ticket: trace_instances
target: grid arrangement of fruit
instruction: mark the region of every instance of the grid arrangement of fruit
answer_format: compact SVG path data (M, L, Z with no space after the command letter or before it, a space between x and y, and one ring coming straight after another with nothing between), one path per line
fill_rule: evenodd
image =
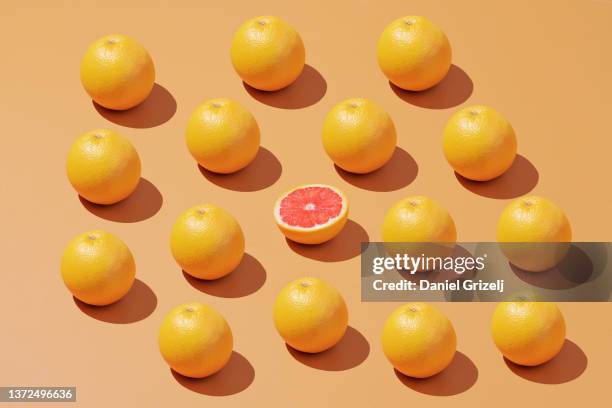
M334 164L349 173L364 174L378 170L390 160L396 148L396 131L392 119L378 104L364 98L350 98L332 108L324 122L321 141ZM247 85L261 91L276 91L291 85L302 73L305 63L304 43L295 29L277 16L259 16L245 22L237 31L231 45L232 66ZM172 254L183 271L195 278L209 280L223 278L239 266L245 251L244 235L237 221L226 210L211 204L201 204L182 213L172 228L170 243ZM444 32L424 16L404 16L387 25L378 42L378 64L391 83L406 91L422 91L437 85L447 75L451 65L451 46ZM337 290L318 278L305 277L287 285L278 295L273 311L276 329L289 346L301 352L318 353L334 347L345 334L348 324L347 304ZM253 161L259 149L260 130L252 114L236 101L221 97L202 103L193 113L186 128L186 140L189 151L201 167L211 172L225 174L240 171ZM154 85L155 71L152 59L142 45L125 35L108 35L91 44L81 64L81 82L94 102L110 110L131 109L146 100ZM474 181L488 181L501 176L515 161L517 144L513 128L503 116L488 106L480 105L464 108L451 117L444 132L444 154L458 175ZM160 353L173 370L187 377L202 378L215 374L227 364L233 351L232 331L221 314L209 306L189 302L174 309L165 318L159 336ZM96 204L110 205L127 198L135 189L140 179L140 158L128 139L108 130L95 130L80 137L70 151L67 163L68 178L81 197ZM439 373L449 365L455 356L456 336L451 323L430 304L413 303L398 308L387 320L382 339L384 351L393 366L404 375L423 379ZM135 278L134 258L125 244L105 231L90 231L79 236L69 244L62 259L62 276L67 287L79 301L102 307L117 301L129 291ZM565 322L555 304L522 300L501 303L494 316L492 329L495 343L510 362L531 366L547 363L559 353L565 341ZM278 227L287 238L300 244L317 245L335 238L346 224L349 204L345 194L330 186L315 184L295 188L279 199L273 210ZM385 215L382 239L386 242L456 242L456 227L451 217L441 205L426 196L413 196L400 201ZM531 196L512 201L500 219L497 238L502 242L571 242L571 227L562 209L543 197ZM536 272L552 268L560 259L554 259L552 263L527 269Z
M511 301L484 307L477 320L463 313L469 305L441 305L429 303L365 304L358 300L360 242L456 242L470 236L466 213L496 214L480 224L499 242L569 242L584 235L574 217L576 208L559 194L532 194L539 180L555 176L538 172L522 154L532 142L527 129L504 115L503 93L491 104L485 97L469 101L472 90L445 89L445 82L466 74L454 64L453 42L435 22L420 16L404 16L379 29L371 50L355 48L361 60L376 64L385 91L419 108L428 108L427 127L440 138L421 142L419 134L411 134L400 114L419 116L419 109L393 107L366 92L329 95L325 79L309 64L310 46L288 20L271 15L247 19L227 41L226 54L213 57L209 64L228 59L243 93L202 90L199 102L177 100L156 82L165 71L150 43L121 33L103 36L89 46L80 62L81 84L92 101L89 108L99 119L64 152L64 175L74 192L61 191L81 211L64 214L87 220L88 229L65 231L74 238L61 243L60 281L74 297L73 313L85 313L76 331L87 336L109 329L107 323L145 323L152 341L140 351L133 341L124 345L168 367L156 381L181 390L220 397L243 396L257 386L256 374L269 358L281 366L296 365L306 370L333 373L327 380L304 378L303 387L326 390L320 381L349 381L358 370L367 370L376 381L392 382L411 394L462 398L478 387L482 366L501 370L509 380L521 378L536 382L573 385L582 379L588 363L572 328L584 327L577 310L547 302ZM182 147L181 174L191 174L189 180L166 181L162 193L149 180L151 169L175 166L159 149L140 148L137 138L145 138L152 127L162 129L171 118L183 133L167 135L164 143ZM419 170L420 159L410 144L436 145L445 167L443 179ZM473 199L471 207L457 205L442 192L437 195L423 185L429 182L455 186ZM317 135L300 135L300 112L322 103L326 104L305 120L319 119ZM562 252L535 265L516 257L509 261L535 274L559 262ZM162 209L164 226L138 242L130 231L145 228ZM287 160L274 147L279 141L304 151L303 161ZM308 154L318 150L317 164L328 162L327 174L309 170ZM446 106L433 107L427 95L444 88ZM144 258L163 251L168 260L161 269ZM210 185L198 201L182 190L198 189L202 183ZM491 348L485 364L467 350ZM258 357L246 343L264 333L265 342L257 342ZM333 275L339 264L351 264L342 271L355 271L351 277ZM291 254L289 262L278 263L273 259L278 250ZM133 324L108 333L126 339ZM147 286L161 273L170 286ZM49 302L63 301L61 293L53 290ZM480 335L481 341L466 333L465 323ZM256 198L266 189L276 200ZM311 396L301 401L306 405L318 400ZM350 74L333 81L354 81ZM558 377L546 374L552 366Z

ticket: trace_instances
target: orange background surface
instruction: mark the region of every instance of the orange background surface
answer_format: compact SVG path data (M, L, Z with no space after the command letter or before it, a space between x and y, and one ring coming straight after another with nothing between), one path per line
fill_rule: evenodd
M420 404L417 406L567 406L608 404L612 333L609 304L560 304L567 321L569 341L560 356L547 365L531 371L507 366L490 339L489 322L494 304L439 304L455 325L460 354L446 372L425 382L398 378L382 354L379 338L384 319L398 304L360 302L358 242L379 239L383 212L399 199L412 194L430 195L445 205L456 221L460 241L494 240L496 219L510 198L531 192L547 196L566 210L577 241L611 241L610 136L612 49L612 1L307 1L185 1L21 2L4 0L0 20L2 141L2 251L0 385L78 386L78 405L90 407L127 406L364 406ZM343 341L331 352L309 358L289 352L274 329L270 311L276 293L289 281L305 275L322 277L340 289L349 304L351 328ZM491 104L510 120L518 134L520 158L507 175L489 184L460 183L440 152L443 125L454 110L471 103ZM337 102L352 96L370 97L388 110L397 125L400 149L389 166L371 176L353 177L337 172L322 150L320 130L325 113ZM268 95L247 91L231 67L228 50L233 33L245 19L262 14L277 14L298 28L306 45L308 66L299 81L286 91ZM99 37L114 32L132 35L147 47L156 64L158 86L144 105L123 114L96 110L79 83L79 63L87 45ZM245 231L248 255L241 267L226 279L208 284L185 278L171 257L168 241L170 227L180 211L204 201L223 206L236 216ZM426 15L444 29L453 45L455 66L441 85L420 95L394 91L378 69L374 52L378 35L389 21L408 14ZM113 207L101 208L82 203L67 181L64 167L67 150L78 134L103 126L125 134L141 153L144 180L132 198ZM235 334L235 354L222 373L201 382L174 377L157 351L157 332L163 315L174 306L192 300L209 303L225 315ZM222 96L234 98L253 112L262 130L262 150L254 164L239 174L222 177L200 172L185 147L184 130L189 113L203 100ZM76 304L61 282L58 262L65 244L77 234L98 227L119 235L136 255L138 281L125 299L105 309ZM273 224L272 206L277 196L291 186L311 182L334 184L345 191L351 202L351 222L339 238L322 247L306 248L288 244Z

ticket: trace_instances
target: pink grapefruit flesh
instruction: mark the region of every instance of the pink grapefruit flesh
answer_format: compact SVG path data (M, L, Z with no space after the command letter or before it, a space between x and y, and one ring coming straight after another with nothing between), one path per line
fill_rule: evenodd
M341 231L348 219L348 202L346 196L339 190L331 186L320 184L311 184L295 188L279 198L275 205L274 211L275 219L279 228L288 240L304 244L320 244L333 238Z
M328 223L332 219L338 217L342 211L343 203L342 197L331 188L319 186L310 186L294 190L281 200L279 212L281 219L285 224L296 227L309 228Z

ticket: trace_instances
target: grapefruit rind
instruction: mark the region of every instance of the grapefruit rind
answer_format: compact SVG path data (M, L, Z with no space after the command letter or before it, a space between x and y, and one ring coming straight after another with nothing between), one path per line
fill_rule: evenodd
M297 243L308 244L319 244L330 240L336 236L342 229L347 222L349 206L347 198L344 193L335 187L323 184L308 184L298 186L284 193L276 202L274 206L274 217L277 225L286 238ZM321 224L318 224L312 227L304 227L291 225L283 221L280 213L281 203L283 199L293 192L308 187L318 187L330 189L341 197L342 207L338 215Z

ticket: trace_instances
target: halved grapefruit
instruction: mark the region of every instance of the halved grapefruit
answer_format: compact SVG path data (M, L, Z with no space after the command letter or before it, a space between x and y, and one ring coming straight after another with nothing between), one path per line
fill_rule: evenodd
M340 232L346 223L348 215L348 201L345 195L339 189L323 184L310 184L297 187L287 192L278 199L274 208L274 214L276 222L279 228L288 239L302 244L319 244L330 240Z

